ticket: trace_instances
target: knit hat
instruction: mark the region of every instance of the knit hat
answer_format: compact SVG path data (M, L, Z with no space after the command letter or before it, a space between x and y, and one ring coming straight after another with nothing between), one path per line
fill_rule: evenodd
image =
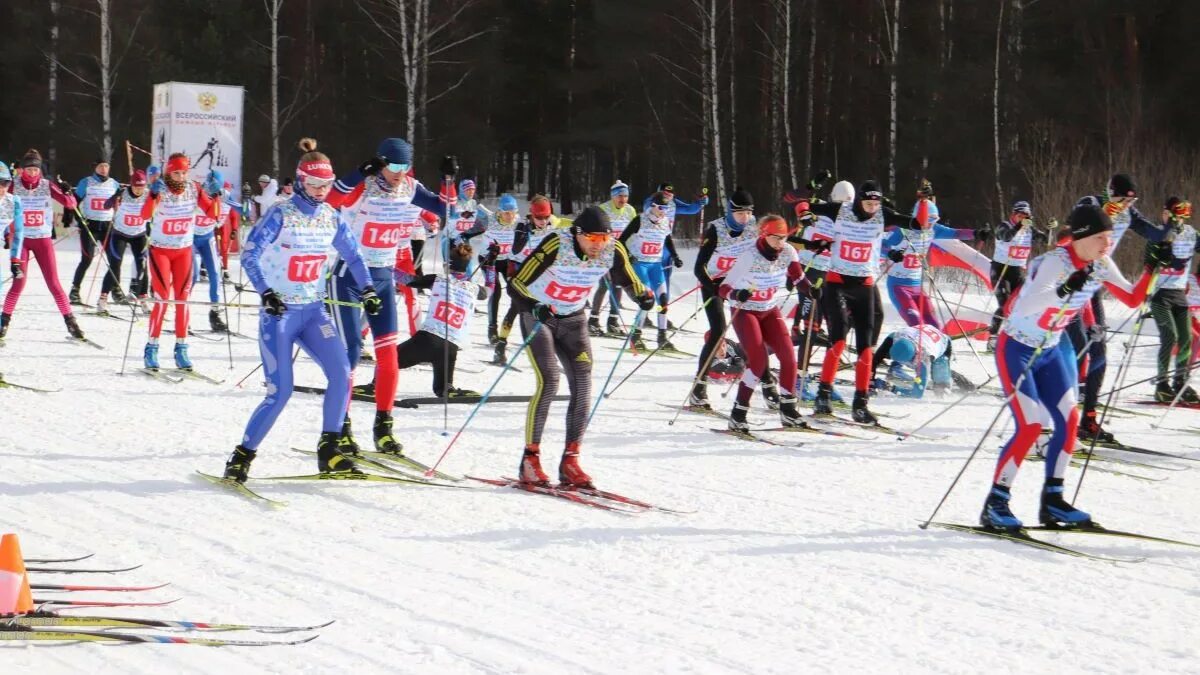
M858 191L858 200L882 200L883 194L879 185L875 180L869 180L862 183Z
M1078 240L1113 229L1112 220L1102 209L1088 205L1078 205L1072 209L1067 219L1067 224L1073 239Z
M12 175L7 163L0 161L0 182L12 182Z
M889 355L893 362L908 364L912 362L916 355L916 346L910 339L903 337L895 337L891 346Z
M760 237L765 237L769 235L786 236L789 234L789 227L787 221L781 216L774 214L769 214L760 219L758 224Z
M848 181L842 180L835 184L832 189L830 195L831 201L838 202L850 202L854 201L856 193L852 184Z
M510 194L505 193L499 198L498 209L501 211L518 211L518 205L516 199Z
M377 154L385 159L388 164L398 164L411 165L413 152L411 144L403 138L388 138L381 142L377 149Z
M614 197L621 194L628 196L630 192L629 186L619 179L610 187L610 194Z
M547 197L539 195L535 197L530 203L529 212L530 216L537 217L549 217L553 211L553 205Z
M106 159L100 158L96 158L93 163L93 169L101 164L109 164L110 162Z
M463 194L466 190L471 189L476 189L476 183L471 179L463 179L458 186L458 190L459 194Z
M1083 206L1090 206L1100 208L1101 205L1099 201L1095 196L1089 195L1085 195L1079 199L1075 205L1076 207Z
M42 164L42 157L36 149L29 149L23 156L20 163L20 168L41 168Z
M271 180L270 176L266 175L267 174L263 174L258 177L258 182L263 183L269 183Z
M1108 187L1110 197L1137 197L1137 191L1136 186L1129 175L1119 173L1113 175L1110 179Z
M578 233L600 233L611 234L612 230L610 221L608 216L603 210L598 207L593 205L585 208L573 222L573 226Z
M1022 200L1018 200L1013 203L1012 208L1012 213L1020 213L1026 216L1032 217L1032 212L1030 204L1026 201Z
M134 171L130 180L130 185L133 186L143 187L147 185L147 177L145 172L139 169Z
M740 186L735 189L728 199L729 211L738 211L747 210L752 211L754 207L754 200L752 194Z

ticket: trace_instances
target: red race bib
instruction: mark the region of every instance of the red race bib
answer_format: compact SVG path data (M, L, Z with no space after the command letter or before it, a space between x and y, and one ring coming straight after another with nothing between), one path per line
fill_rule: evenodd
M1014 245L1009 248L1008 254L1011 259L1016 260L1024 260L1028 259L1031 249L1027 246L1018 246Z
M144 220L140 215L126 214L123 219L124 225L131 227L138 227L144 225Z
M369 222L364 225L362 240L363 246L371 248L392 248L398 245L400 238L400 228L398 224Z
M903 259L903 266L907 269L919 269L921 265L920 257L915 254L906 254Z
M648 256L655 255L661 255L663 243L649 242L643 242L641 246L641 253Z
M839 250L839 254L842 259L852 262L861 263L869 262L873 245L869 243L842 241Z
M445 323L451 327L457 329L461 328L466 316L466 312L464 308L443 301L439 301L434 310L434 318Z
M186 234L194 221L193 217L181 218L167 219L162 222L162 233L169 236Z
M90 199L90 209L94 211L101 211L105 210L105 204L107 200L103 198L95 197Z
M27 227L40 227L45 224L44 216L44 212L40 211L28 211L24 213L24 225Z
M573 303L586 298L591 294L591 288L582 286L567 286L561 285L556 281L551 281L546 288L545 292L550 298L567 303Z
M777 289L773 288L768 288L766 289L759 289L752 292L750 299L751 302L769 302L774 296Z
M1057 308L1047 308L1037 322L1038 327L1047 330L1060 330L1064 328L1069 324L1073 317L1080 310L1076 309L1070 309L1061 312L1061 317L1059 317L1060 310ZM1056 316L1058 318L1056 323Z
M288 265L288 280L295 282L311 282L318 279L326 259L325 255L318 254L314 255L297 255L290 257Z
M737 259L733 257L718 257L716 263L717 271L726 272L732 268L736 263Z

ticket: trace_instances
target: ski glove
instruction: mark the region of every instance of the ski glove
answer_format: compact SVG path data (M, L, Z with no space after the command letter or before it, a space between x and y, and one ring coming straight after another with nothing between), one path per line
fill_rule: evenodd
M440 166L440 170L443 176L452 177L458 173L458 161L456 157L452 155L445 155Z
M268 289L262 293L261 298L264 307L264 311L269 315L276 317L280 317L285 313L287 309L286 305L273 289Z
M378 295L373 287L370 287L361 293L361 301L363 309L368 316L378 316L383 309L383 300Z
M676 254L672 256L672 263L676 269L683 267L683 262L681 258Z
M653 309L655 305L655 298L653 293L647 289L645 293L637 298L637 303L640 309L645 311L649 311Z
M897 264L902 263L905 255L904 252L898 249L891 249L887 254L887 256L892 262Z
M738 302L744 303L748 301L754 293L751 290L742 288L744 289L737 289L731 293L731 297Z
M1072 294L1081 290L1087 282L1093 270L1093 266L1090 262L1088 265L1072 273L1063 284L1058 287L1057 292L1058 297L1065 298Z
M1104 344L1106 341L1106 335L1107 329L1105 325L1101 324L1094 324L1088 327L1087 332L1088 341L1094 344Z
M409 288L418 289L431 289L438 278L436 274L424 274L420 275L417 275L406 284Z
M541 303L536 303L532 306L531 313L535 320L541 323L545 323L554 316L553 308L548 305Z
M363 176L372 176L378 173L387 163L386 159L382 156L376 155L365 161L359 165L358 170Z
M21 262L17 259L13 259L11 262L11 270L13 279L21 279L24 275L23 268Z

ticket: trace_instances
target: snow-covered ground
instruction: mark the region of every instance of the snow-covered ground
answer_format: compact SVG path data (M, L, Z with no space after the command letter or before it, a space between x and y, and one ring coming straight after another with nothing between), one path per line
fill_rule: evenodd
M0 354L0 369L9 381L63 389L51 395L0 388L6 426L0 444L0 530L18 532L29 558L96 552L95 565L144 564L134 573L72 577L77 583L172 583L138 600L182 598L167 608L109 610L110 615L287 624L338 620L311 643L294 647L207 649L183 646L0 646L0 672L224 673L559 672L872 672L1195 671L1200 658L1194 630L1200 619L1200 554L1194 550L1078 536L1060 541L1097 553L1148 556L1142 564L1109 564L1076 559L977 536L919 528L998 409L998 398L975 396L927 429L937 441L847 440L797 434L798 449L749 443L711 433L720 421L685 414L671 427L669 405L684 399L694 362L655 358L601 407L585 440L584 465L602 487L694 513L616 515L552 499L485 487L470 490L359 484L259 484L262 493L289 502L287 508L269 510L193 478L195 469L218 473L264 390L256 375L240 390L232 386L258 363L256 343L234 338L231 370L227 343L191 340L198 370L228 380L221 387L191 380L174 386L136 374L119 376L128 323L81 315L83 329L106 350L71 344L36 269ZM1112 527L1200 541L1200 473L1129 468L1161 483L1089 471L1078 504ZM455 473L491 476L514 473L522 446L523 404L494 404L481 411L442 467ZM287 448L316 446L321 398L297 393L260 451L254 474L309 473L314 461ZM999 436L987 441L938 518L974 523L989 482ZM397 429L411 456L431 463L447 445L440 406L397 411ZM1151 417L1121 417L1108 423L1125 442L1196 455L1200 435L1150 430ZM886 421L910 430L937 412L947 401L879 399L876 409L907 417ZM1042 465L1033 464L1018 479L1014 504L1017 514L1034 521ZM476 346L459 360L483 373L459 373L457 385L483 391L500 370L478 364L488 351ZM597 340L594 387L598 388L617 354L614 341ZM429 396L430 372L403 372L400 395ZM534 383L529 369L505 376L496 392L527 395ZM561 444L564 404L557 403L543 444L552 458ZM360 441L369 442L373 405L355 402L352 410ZM986 366L960 348L955 368L982 382ZM1138 348L1130 379L1151 374L1154 349ZM59 271L65 284L77 259L74 241L61 245ZM138 367L146 323L135 325L126 372ZM318 368L301 356L297 382L322 385ZM1177 411L1165 426L1195 427L1195 412ZM453 434L470 406L451 406L448 423ZM698 306L692 295L671 316L679 323ZM243 311L239 330L254 334L257 313ZM677 337L680 348L699 351L699 334ZM971 292L965 301L990 310L990 299ZM1117 336L1109 360L1119 363L1125 336ZM773 418L756 396L754 420ZM689 289L691 274L679 273L675 292ZM718 408L730 405L715 386L709 390ZM194 325L207 329L206 311L195 311ZM61 583L67 578L42 574L34 582ZM472 327L482 340L485 322L480 314ZM1131 312L1114 306L1113 325ZM618 378L635 364L623 358Z

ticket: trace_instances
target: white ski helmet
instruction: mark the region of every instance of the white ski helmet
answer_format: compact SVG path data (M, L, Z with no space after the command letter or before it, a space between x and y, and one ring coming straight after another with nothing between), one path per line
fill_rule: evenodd
M830 199L835 202L853 202L855 198L855 189L850 182L843 180L835 184L831 190Z

